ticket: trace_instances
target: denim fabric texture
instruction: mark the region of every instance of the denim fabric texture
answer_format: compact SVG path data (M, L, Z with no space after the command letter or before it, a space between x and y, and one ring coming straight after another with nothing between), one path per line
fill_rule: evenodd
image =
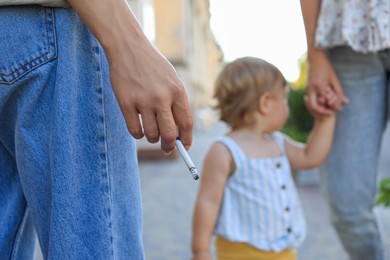
M324 190L330 203L333 222L343 245L349 254L350 258L356 260L384 260L384 250L380 230L380 225L376 219L373 209L377 190L378 172L378 164L382 135L386 125L388 106L389 79L388 78L390 58L389 54L382 55L378 53L360 54L347 47L338 47L328 51L329 58L335 69L350 103L343 107L343 111L338 113L334 139L329 157L322 168L321 176Z
M11 6L0 8L0 221L0 259L33 259L36 233L45 259L143 259L141 202L135 142L129 134L109 81L108 65L103 49L72 9L51 8L36 6Z

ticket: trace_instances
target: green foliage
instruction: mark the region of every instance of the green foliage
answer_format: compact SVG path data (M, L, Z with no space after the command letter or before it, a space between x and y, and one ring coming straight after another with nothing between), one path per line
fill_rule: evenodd
M386 178L383 178L380 183L379 194L376 200L376 205L381 205L386 207L390 207L390 177Z
M299 88L291 89L288 100L290 111L289 119L288 120L282 131L293 139L300 142L306 142L311 129L313 125L313 118L308 111L304 100L304 96L306 93L306 88L302 87L303 88Z

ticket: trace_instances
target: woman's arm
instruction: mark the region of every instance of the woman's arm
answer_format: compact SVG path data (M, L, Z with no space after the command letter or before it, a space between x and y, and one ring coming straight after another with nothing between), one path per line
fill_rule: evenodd
M321 50L316 48L314 42L317 23L321 2L321 0L301 0L301 8L306 34L307 46L308 56L310 57L316 53L317 52L321 52Z
M344 92L336 74L326 55L325 51L316 47L315 44L315 35L320 8L321 0L301 0L301 8L306 32L307 48L309 67L308 84L307 88L308 106L312 113L322 117L331 115L336 110L340 111L342 109L342 105L348 103L348 99L345 97ZM339 98L332 103L327 103L323 104L318 101L318 96L323 95L325 91L329 86L337 95Z
M168 61L153 45L144 34L138 22L128 6L125 0L69 0L69 2L102 45L106 53L109 62L111 83L127 125L129 131L136 139L141 138L145 135L149 142L155 143L161 138L161 147L164 152L169 152L174 149L178 129L180 138L187 150L191 146L193 121L185 89L174 68ZM141 114L143 131L139 118Z

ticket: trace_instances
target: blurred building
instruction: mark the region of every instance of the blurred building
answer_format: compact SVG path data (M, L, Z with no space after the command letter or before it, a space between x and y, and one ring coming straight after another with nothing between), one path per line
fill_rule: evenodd
M223 55L221 50L216 42L210 27L210 23L209 0L127 0L131 8L138 19L145 33L161 52L172 63L186 87L193 113L194 121L196 127L206 127L209 117L208 109L212 101L213 85L216 76L219 71L221 63L223 59ZM148 144L145 139L138 141L138 150L140 159L155 158L164 158L159 149L159 144Z

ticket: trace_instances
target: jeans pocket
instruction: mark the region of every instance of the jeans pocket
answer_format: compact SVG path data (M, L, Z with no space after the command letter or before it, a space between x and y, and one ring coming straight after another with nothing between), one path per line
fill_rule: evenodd
M57 50L56 46L54 12L53 8L47 8L31 5L33 6L9 6L0 8L0 23L1 27L0 34L0 84L11 84L31 71L57 57Z

